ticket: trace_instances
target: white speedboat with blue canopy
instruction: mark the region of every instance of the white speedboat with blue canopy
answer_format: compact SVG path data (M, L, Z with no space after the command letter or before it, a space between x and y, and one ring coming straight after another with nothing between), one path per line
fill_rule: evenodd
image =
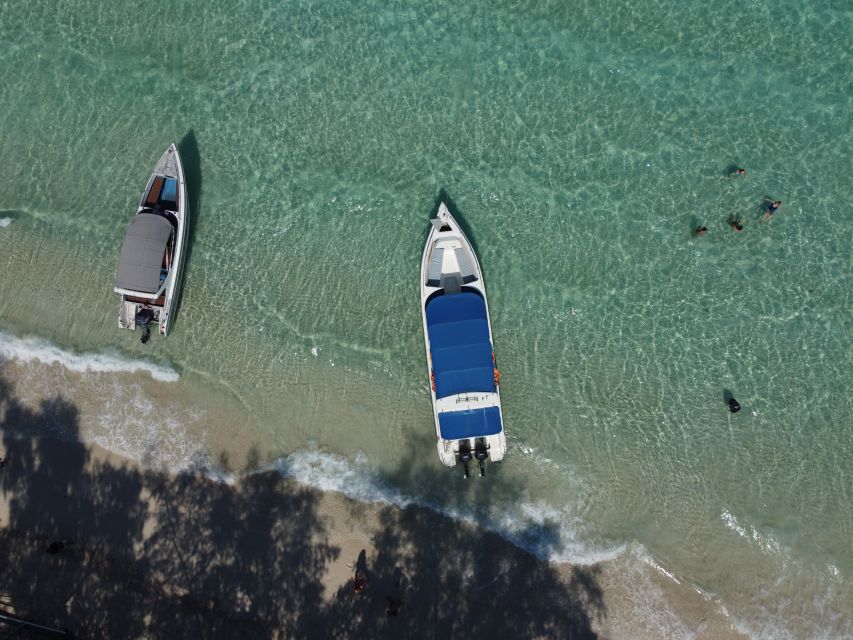
M470 243L443 202L439 208L424 249L421 270L421 304L439 457L446 466L453 467L460 461L464 466L465 478L470 474L468 464L474 459L478 461L481 475L485 475L484 460L501 461L505 453L506 445L500 399L499 374L496 364L485 288L479 263Z
M189 211L183 168L177 147L173 143L158 161L147 183L136 212L129 223L118 264L115 291L121 298L118 323L120 328L134 330L138 325L143 329L142 342L148 341L150 323L158 324L160 334L167 335L179 292L180 278L186 250Z

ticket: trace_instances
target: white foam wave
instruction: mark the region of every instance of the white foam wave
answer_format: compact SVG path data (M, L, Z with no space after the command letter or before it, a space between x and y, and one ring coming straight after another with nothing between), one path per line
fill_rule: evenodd
M643 558L644 562L652 567L661 574L678 584L681 584L680 580L673 574L665 569L659 564L657 563L651 555L647 555ZM696 589L702 594L701 590Z
M843 580L840 571L833 564L827 564L825 572L815 573L813 566L795 558L787 547L783 547L774 537L737 518L728 509L722 509L720 516L726 527L747 542L772 558L776 567L772 585L758 593L752 607L759 608L759 614L746 617L732 616L734 627L749 637L764 640L785 640L806 637L816 640L827 640L837 638L853 638L853 622L844 616L845 606L839 609L839 603L850 601L838 592ZM810 594L806 598L800 594Z
M639 638L664 638L676 640L693 640L697 635L694 628L682 619L672 605L671 596L667 595L654 574L662 575L669 579L681 584L679 580L656 562L649 551L642 544L633 543L623 557L624 563L620 568L620 577L621 587L630 607L631 615L624 619L615 622L614 635L618 637Z
M720 516L728 528L736 533L741 537L760 548L764 553L782 553L781 546L772 535L761 532L754 527L742 524L727 509L723 509Z
M5 218L0 218L0 228L5 228L12 224L13 220L12 218L8 217L3 217Z
M587 565L615 558L624 552L626 545L597 545L580 539L578 532L583 524L569 512L556 509L541 502L523 502L516 512L490 513L461 512L426 499L410 495L384 481L363 454L357 454L352 461L344 457L315 450L298 452L279 459L263 470L275 469L284 476L323 491L335 491L362 502L389 504L401 508L411 505L427 508L457 520L477 525L500 535L514 544L545 560Z
M203 447L204 431L199 438L188 433L187 424L203 422L206 413L193 408L183 410L176 406L164 406L150 399L138 384L127 385L114 380L111 385L102 385L103 404L98 410L97 427L90 438L103 448L140 462L146 467L178 473L189 471L206 471L211 468L212 461ZM223 474L211 474L214 479L227 480Z
M21 338L0 332L0 357L26 362L36 361L49 365L58 364L69 370L81 373L126 373L147 372L156 380L170 382L178 380L179 374L171 368L158 365L142 360L133 360L104 353L89 353L77 354L64 350L49 342L35 338Z

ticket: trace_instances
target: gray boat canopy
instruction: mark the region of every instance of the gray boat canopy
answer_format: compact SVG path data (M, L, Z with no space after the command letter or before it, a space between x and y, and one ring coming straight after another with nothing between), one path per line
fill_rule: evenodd
M166 246L173 229L172 225L168 219L158 214L141 213L133 216L125 236L116 279L116 288L151 294L157 293L161 286L160 273Z

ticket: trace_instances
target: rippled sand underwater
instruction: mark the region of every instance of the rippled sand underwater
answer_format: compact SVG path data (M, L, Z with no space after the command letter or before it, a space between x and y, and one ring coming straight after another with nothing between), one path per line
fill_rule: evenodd
M358 3L267 5L15 2L0 11L3 128L0 139L7 166L0 184L0 318L4 358L82 402L88 437L147 460L181 467L257 449L264 463L312 460L303 478L343 488L366 485L378 495L404 495L488 524L544 556L587 561L618 555L637 542L665 571L720 598L733 617L758 637L832 637L851 633L851 414L850 159L849 14L830 3L679 5L433 5ZM417 296L417 270L430 215L442 189L472 234L488 286L510 451L485 482L466 484L436 462ZM153 163L172 140L178 141L193 181L193 233L175 332L144 347L116 327L117 301L111 291L121 238ZM142 372L59 373L32 359L42 342L71 356L140 360L180 376L176 387ZM783 211L759 225L764 197L782 199ZM730 415L723 400L732 392L744 409ZM745 178L724 176L733 163L748 168ZM732 213L746 221L742 234L726 224Z

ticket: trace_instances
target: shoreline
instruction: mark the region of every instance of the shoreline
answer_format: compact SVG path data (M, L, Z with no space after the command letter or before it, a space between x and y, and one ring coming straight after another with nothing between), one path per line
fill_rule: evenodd
M44 624L67 628L79 637L198 637L199 625L218 637L421 637L431 629L443 637L456 630L505 637L648 637L741 638L719 603L672 579L637 545L630 545L617 558L581 565L539 558L498 532L423 505L347 495L273 464L258 465L258 452L251 447L230 461L246 470L231 471L225 458L223 474L156 469L164 460L127 456L86 437L95 386L67 394L48 384L31 385L31 368L13 360L0 364L0 456L8 461L0 471L0 547L6 567L19 567L35 580L21 580L17 570L4 573L3 588L17 615ZM59 363L38 364L37 370L51 371L62 388L70 381ZM356 594L353 582L357 567L368 588ZM55 555L46 552L53 542L62 542L63 550ZM397 617L386 614L391 600L400 608ZM320 471L329 459L314 460Z
M669 637L679 627L697 638L742 637L716 605L660 577L641 594L624 581L615 563L578 566L543 561L496 534L416 505L404 507L360 502L336 492L322 492L269 470L245 475L229 484L197 474L174 474L144 469L141 464L94 445L16 434L9 423L21 418L20 408L7 401L2 426L4 467L0 472L0 537L7 567L24 567L33 580L21 580L17 571L4 572L3 588L19 616L73 631L76 637L198 637L200 627L217 637L419 637L433 629L437 637L464 630L504 637L635 638L639 628L645 637ZM667 629L660 628L661 620L638 620L633 611L651 596L673 607L662 616L675 618ZM356 567L368 582L361 594L352 588ZM59 554L45 553L52 542L64 543ZM391 600L399 603L397 616L386 614Z

